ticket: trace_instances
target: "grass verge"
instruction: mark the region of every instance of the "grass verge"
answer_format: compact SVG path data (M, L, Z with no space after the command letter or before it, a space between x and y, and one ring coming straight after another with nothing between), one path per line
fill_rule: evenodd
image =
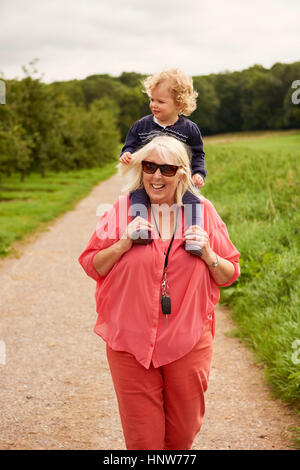
M208 171L207 182L202 192L204 196L211 200L227 225L231 238L241 253L241 276L232 287L221 289L221 303L229 305L238 324L237 335L254 351L256 360L265 367L266 375L275 396L292 405L300 414L300 164L300 133L289 135L274 135L257 139L215 144L211 141L206 147L206 164Z
M14 243L23 239L37 230L45 228L48 223L62 214L74 208L74 204L89 193L92 187L111 176L116 170L115 166L117 162L112 162L101 168L88 169L66 172L48 172L45 178L37 174L31 174L22 184L18 175L13 175L2 179L0 187L0 257L4 257L12 252Z

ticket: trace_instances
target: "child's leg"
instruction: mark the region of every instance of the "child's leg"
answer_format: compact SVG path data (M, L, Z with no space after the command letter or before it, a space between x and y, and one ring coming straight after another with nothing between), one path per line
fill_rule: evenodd
M143 189L138 189L131 192L129 196L130 202L130 211L133 218L139 216L147 220L148 216L148 211L147 207L148 203L147 192ZM132 237L133 243L138 244L146 244L152 242L151 232L146 230L141 230L133 232Z
M183 200L185 217L188 227L195 225L202 227L202 217L201 204L199 199L189 191L186 191L182 199ZM185 250L190 253L198 256L202 256L202 250L198 246L191 244L185 243Z

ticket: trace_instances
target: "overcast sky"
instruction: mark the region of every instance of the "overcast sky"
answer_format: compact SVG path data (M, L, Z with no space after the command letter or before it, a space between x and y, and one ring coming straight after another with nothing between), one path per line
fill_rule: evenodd
M84 78L89 75L107 73L118 77L123 71L151 73L166 67L179 67L191 75L199 75L244 69L258 63L268 68L278 61L286 63L300 60L300 0L101 0L0 0L0 70L5 78L23 77L22 67L35 58L39 59L37 67L45 82Z

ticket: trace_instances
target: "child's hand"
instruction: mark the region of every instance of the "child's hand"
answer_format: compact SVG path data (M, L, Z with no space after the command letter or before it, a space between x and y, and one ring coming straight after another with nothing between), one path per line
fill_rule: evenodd
M131 162L132 158L132 154L130 152L127 152L123 153L120 159L120 162L124 164L129 164Z
M194 174L192 177L192 179L195 185L199 188L203 187L205 183L203 178L202 176L198 174Z

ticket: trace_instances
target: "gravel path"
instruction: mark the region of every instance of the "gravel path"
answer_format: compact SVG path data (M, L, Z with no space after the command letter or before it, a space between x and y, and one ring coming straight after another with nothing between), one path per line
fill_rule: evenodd
M0 266L1 297L0 302L0 345L6 345L6 361L2 358L0 365L0 398L2 405L0 420L0 449L97 449L116 450L125 448L114 392L105 354L105 344L93 331L96 318L94 298L95 283L85 275L77 260L97 223L96 209L101 202L110 203L116 200L120 183L118 176L114 176L107 181L94 188L90 195L80 202L75 209L58 219L49 229L24 246L19 259L5 259ZM288 449L291 444L289 437L291 427L299 425L296 417L281 402L272 400L264 380L264 371L253 365L252 355L239 340L223 335L234 326L225 309L217 307L217 328L210 382L206 396L207 407L204 425L194 443L193 449Z

